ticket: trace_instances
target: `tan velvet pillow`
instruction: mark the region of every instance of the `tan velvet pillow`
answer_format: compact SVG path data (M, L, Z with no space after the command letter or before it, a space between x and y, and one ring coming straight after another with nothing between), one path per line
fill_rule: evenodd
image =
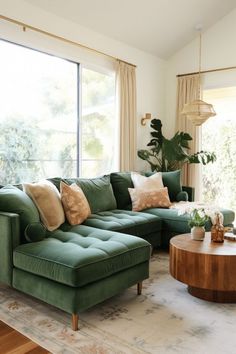
M166 187L155 190L149 190L147 191L142 189L136 188L128 188L132 202L132 210L135 211L140 211L145 209L157 207L164 208L169 208L171 204L168 193L168 191L167 187Z
M67 219L70 224L73 225L81 224L91 213L90 207L88 202L82 190L78 185L74 183L70 185L68 185L65 183L61 181L60 186L61 198L64 209L66 216Z
M139 173L135 172L131 172L131 178L135 188L141 188L147 190L152 190L159 189L164 187L162 179L162 175L161 172L158 172L148 177L140 175Z
M50 232L58 228L65 220L65 216L60 197L60 194L55 185L48 181L42 181L40 182L31 184L27 183L23 184L23 188L24 190L34 202L39 211L40 216L43 223Z

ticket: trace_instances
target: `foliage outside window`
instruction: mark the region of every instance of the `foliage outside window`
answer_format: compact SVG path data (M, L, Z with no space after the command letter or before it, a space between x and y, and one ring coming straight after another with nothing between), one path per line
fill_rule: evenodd
M236 152L236 87L228 87L220 89L215 89L204 91L204 100L213 104L217 115L211 118L204 123L202 127L202 149L210 149L216 153L217 159L215 163L205 166L202 170L202 194L204 202L212 202L219 206L229 208L236 211L236 159L235 161Z
M84 175L94 176L110 172L114 141L113 136L115 121L114 116L114 75L102 75L91 70L82 70L82 88L83 88L81 108L83 120L78 125L78 72L79 64L45 54L0 40L0 55L1 59L0 74L0 93L1 97L0 114L0 184L13 183L19 183L25 181L31 181L54 176L73 177L78 175L79 166Z
M117 132L115 118L115 80L114 75L95 71L87 68L82 68L82 108L81 131L81 140L82 144L81 159L81 176L85 177L98 176L116 170L115 148L116 136Z

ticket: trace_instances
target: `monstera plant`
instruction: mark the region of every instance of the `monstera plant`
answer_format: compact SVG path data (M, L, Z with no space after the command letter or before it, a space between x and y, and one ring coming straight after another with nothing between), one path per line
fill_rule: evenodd
M197 152L193 154L189 154L189 142L193 139L188 133L178 132L174 135L172 139L167 139L163 136L162 131L162 125L161 120L157 119L153 119L151 122L151 127L154 131L151 132L152 139L150 141L147 145L151 148L148 150L139 150L138 155L141 159L146 161L150 166L152 171L172 171L180 168L186 163L201 163L205 165L216 160L216 156L215 153L204 151Z

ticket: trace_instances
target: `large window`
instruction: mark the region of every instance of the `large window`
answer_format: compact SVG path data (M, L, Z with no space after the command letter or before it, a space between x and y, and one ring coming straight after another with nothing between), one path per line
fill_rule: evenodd
M114 120L115 114L115 80L114 75L107 73L99 72L83 68L82 71L82 109L81 132L82 147L81 158L81 176L88 177L92 175L100 175L105 172L114 171L116 168L116 155L115 151L117 128Z
M204 201L209 202L213 202L219 206L231 208L236 211L236 135L236 87L228 87L205 90L204 93L204 100L213 104L217 115L211 118L204 123L202 127L202 146L203 150L215 151L218 160L214 163L202 167L203 184L202 189L202 193Z
M0 110L0 184L11 183L17 183L55 176L69 177L78 175L91 177L111 172L114 154L115 114L115 94L114 75L92 70L80 68L79 64L0 40L0 95L1 99ZM82 119L78 120L80 111Z

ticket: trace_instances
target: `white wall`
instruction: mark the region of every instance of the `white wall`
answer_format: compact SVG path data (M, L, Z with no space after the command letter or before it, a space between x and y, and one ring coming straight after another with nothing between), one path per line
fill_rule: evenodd
M202 70L214 69L224 67L236 66L236 9L235 9L203 34L202 37ZM198 35L196 32L196 40L194 40L168 60L167 64L166 81L166 109L165 124L168 128L168 135L173 135L175 127L176 99L176 75L178 74L198 71L198 54L199 42ZM211 81L213 74L214 76L214 80L217 80L217 76L223 83L224 79L222 77L230 76L230 71L212 73L206 74L204 80ZM235 74L232 70L231 74ZM236 86L236 80L234 84Z
M0 0L0 11L2 15L12 18L30 25L69 39L78 42L126 61L137 65L137 109L138 113L137 120L138 148L144 148L150 138L149 131L150 133L149 122L146 127L142 127L140 123L141 118L146 112L151 113L153 118L157 117L164 120L165 100L164 102L165 90L164 84L165 82L165 68L166 62L154 56L100 34L89 29L66 20L37 8L22 0ZM49 50L54 41L45 36L43 47ZM142 169L147 165L137 158L137 169ZM10 39L11 35L1 32L1 37ZM63 43L57 42L57 52L61 50L58 47ZM19 26L19 31L23 30Z

